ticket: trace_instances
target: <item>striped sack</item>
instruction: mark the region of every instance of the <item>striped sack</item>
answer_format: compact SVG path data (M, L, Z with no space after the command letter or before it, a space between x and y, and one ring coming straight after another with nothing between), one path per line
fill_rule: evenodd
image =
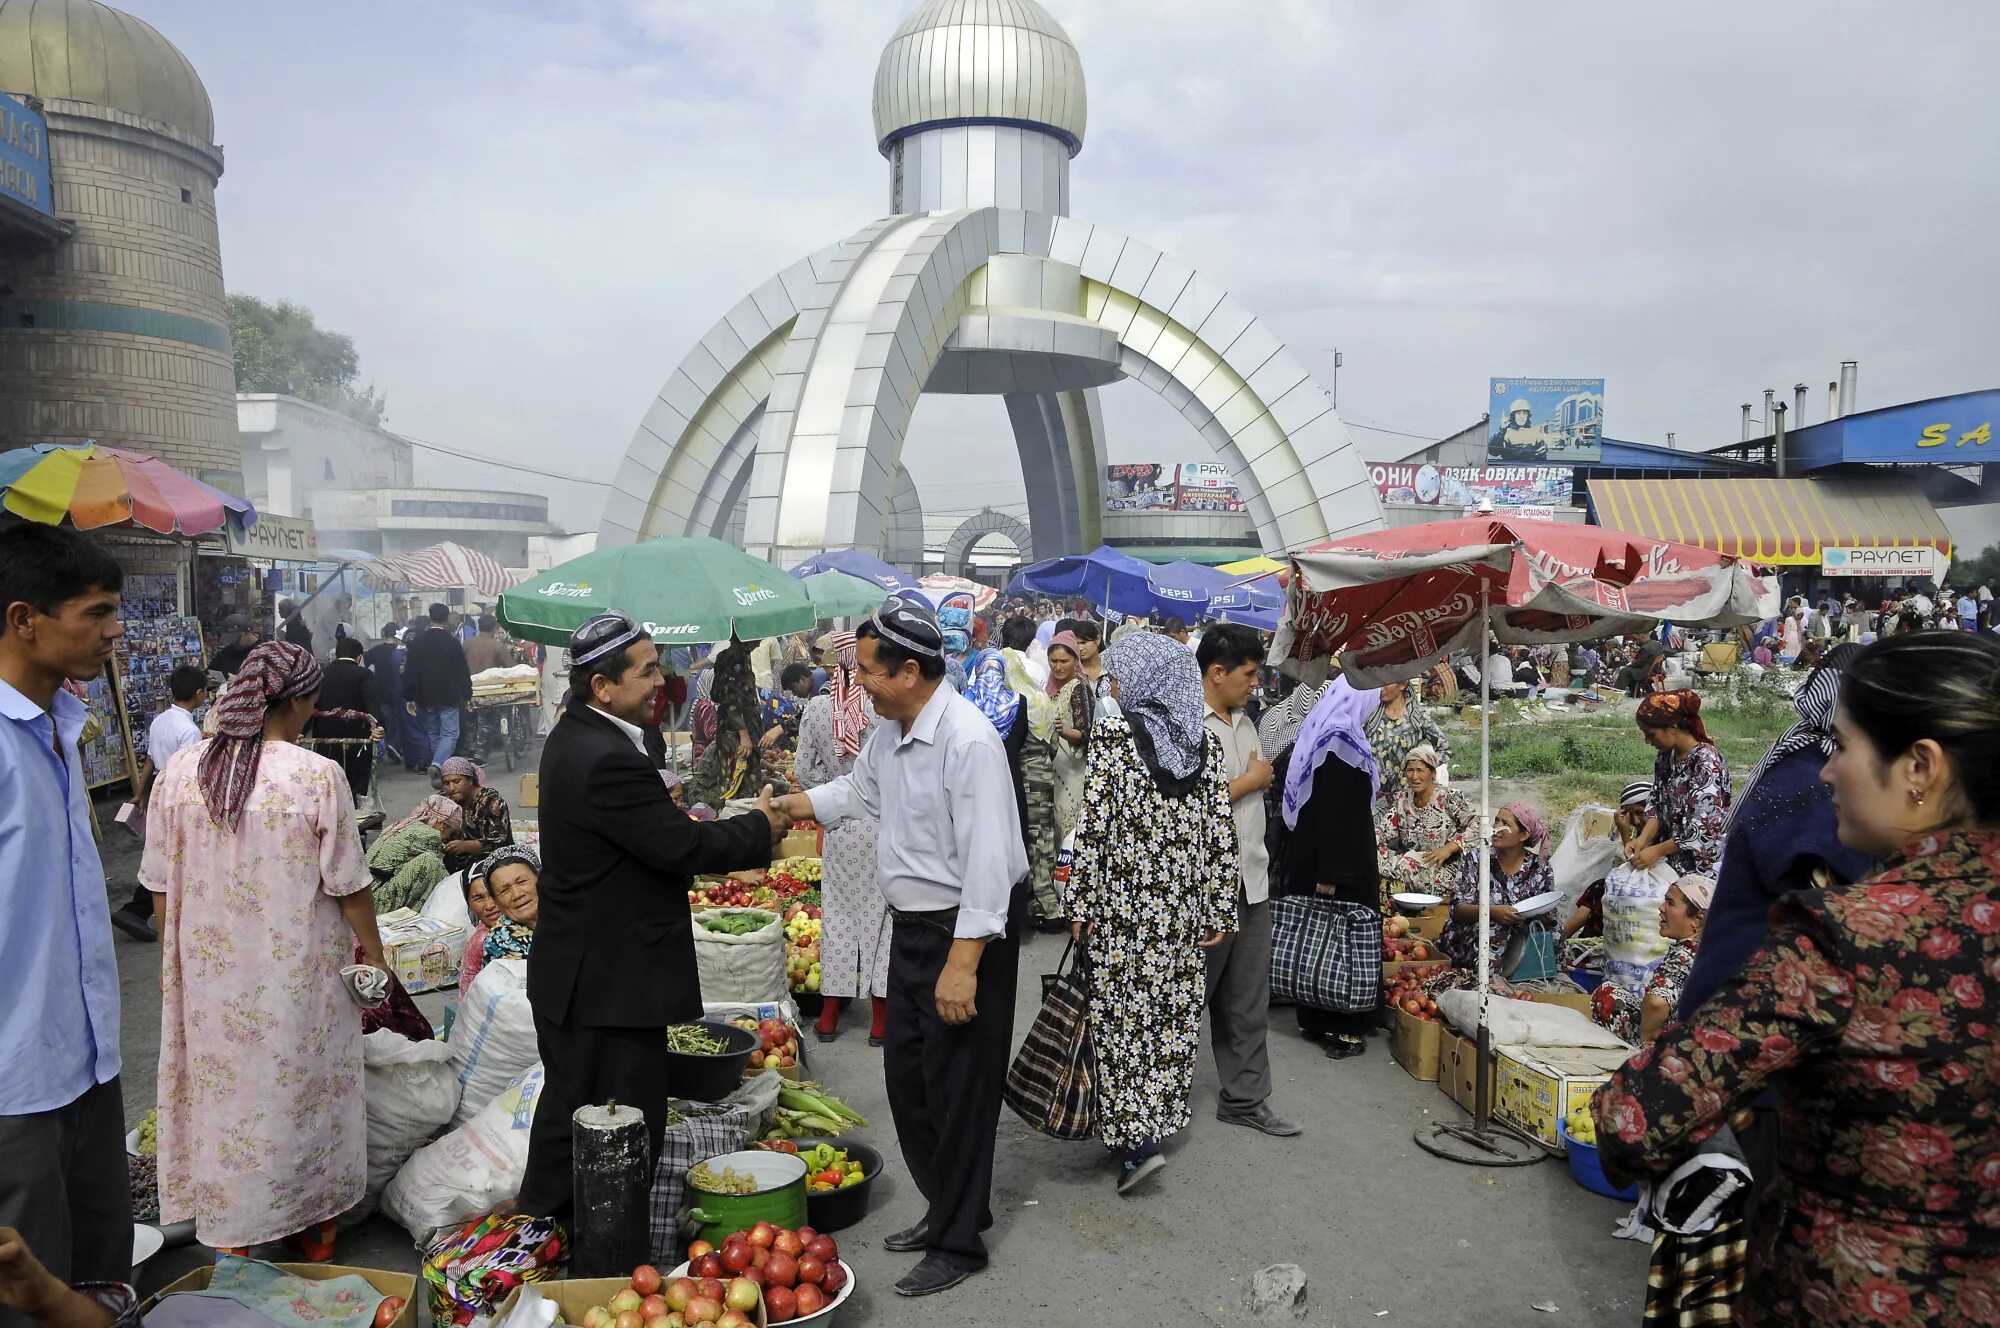
M1074 1140L1089 1137L1095 1132L1097 1109L1097 1061L1089 1028L1087 987L1084 976L1085 962L1080 952L1074 965L1069 962L1076 947L1073 941L1066 949L1055 973L1043 975L1044 1001L1007 1073L1002 1099L1035 1130L1056 1138Z

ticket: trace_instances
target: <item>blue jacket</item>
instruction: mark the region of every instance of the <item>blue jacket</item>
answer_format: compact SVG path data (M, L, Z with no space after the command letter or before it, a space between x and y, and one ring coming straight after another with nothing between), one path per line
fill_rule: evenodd
M1771 908L1784 894L1812 887L1812 871L1824 862L1843 883L1858 880L1872 869L1873 859L1838 842L1831 788L1818 780L1825 758L1817 749L1809 749L1783 758L1756 783L1727 833L1719 868L1716 891L1678 1011L1684 1019L1742 971L1766 939Z

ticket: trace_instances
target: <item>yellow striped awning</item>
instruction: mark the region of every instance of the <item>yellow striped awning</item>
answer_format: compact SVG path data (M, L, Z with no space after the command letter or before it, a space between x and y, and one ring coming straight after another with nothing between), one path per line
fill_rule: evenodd
M1690 544L1768 565L1819 565L1824 547L1887 547L1932 546L1948 556L1952 547L1950 535L1927 497L1911 482L1885 477L1881 479L1589 479L1588 486L1599 526Z

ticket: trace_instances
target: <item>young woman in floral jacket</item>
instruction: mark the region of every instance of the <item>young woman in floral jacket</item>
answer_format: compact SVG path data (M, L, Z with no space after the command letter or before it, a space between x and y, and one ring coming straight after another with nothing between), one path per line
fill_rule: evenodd
M1593 1100L1604 1169L1615 1183L1662 1176L1768 1085L1779 1090L1785 1125L1784 1167L1754 1238L1741 1321L1765 1325L2000 1325L2000 817L2000 640L1934 630L1901 635L1870 645L1850 664L1835 717L1837 749L1821 776L1834 789L1841 841L1882 859L1876 872L1848 887L1787 895L1774 911L1769 940L1742 975L1618 1071Z

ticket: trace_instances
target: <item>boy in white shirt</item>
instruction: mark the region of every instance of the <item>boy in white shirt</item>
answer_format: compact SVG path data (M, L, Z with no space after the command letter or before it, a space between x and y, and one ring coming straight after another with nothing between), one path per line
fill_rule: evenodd
M204 735L191 713L207 699L208 674L200 665L182 664L169 677L169 690L173 702L153 719L148 727L147 754L142 762L134 786L133 804L141 815L146 810L153 780L175 753L200 743ZM152 942L158 939L152 918L153 894L140 885L129 902L111 913L112 925L131 938Z

